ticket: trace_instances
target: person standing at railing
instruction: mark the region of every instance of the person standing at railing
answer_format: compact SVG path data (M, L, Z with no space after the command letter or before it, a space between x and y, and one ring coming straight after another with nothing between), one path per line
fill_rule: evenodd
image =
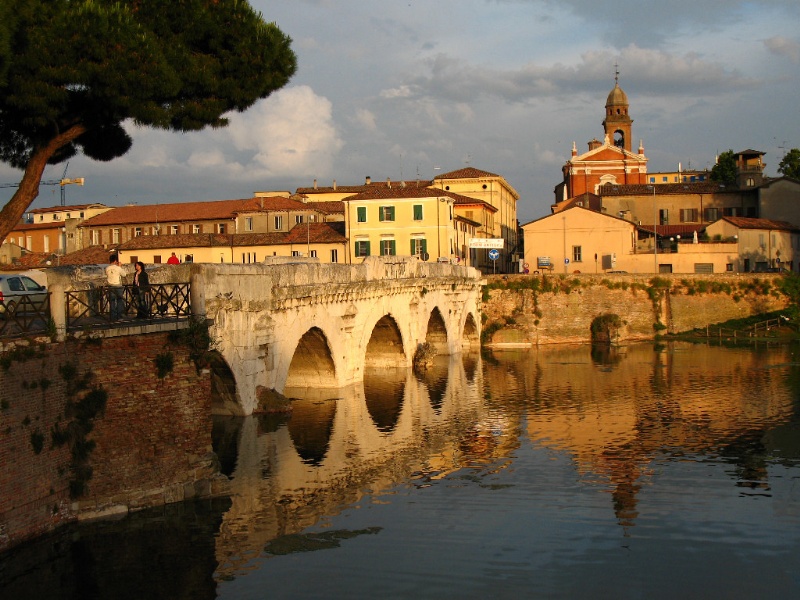
M149 299L149 277L147 273L143 262L137 261L135 264L135 271L133 281L133 290L137 300L137 312L136 319L148 318L150 312Z
M123 281L124 271L120 265L117 254L110 255L110 263L106 268L110 317L112 321L119 320L123 315L125 307Z

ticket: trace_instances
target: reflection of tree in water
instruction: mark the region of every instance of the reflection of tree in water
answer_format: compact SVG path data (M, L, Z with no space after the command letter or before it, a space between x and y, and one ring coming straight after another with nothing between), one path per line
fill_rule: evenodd
M333 429L333 424L336 411L336 399L318 400L296 399L292 401L292 411L287 426L296 450L304 463L314 465L321 464L327 453Z
M591 360L595 365L611 367L619 363L623 358L619 348L606 343L593 343L591 346Z
M769 490L767 462L768 452L762 441L765 432L759 430L740 433L737 437L727 442L719 455L728 459L735 467L734 472L737 478L736 486L744 488Z
M406 374L404 370L386 369L369 369L365 372L364 383L364 391L367 409L378 430L385 432L392 432L396 426L402 411L405 390Z

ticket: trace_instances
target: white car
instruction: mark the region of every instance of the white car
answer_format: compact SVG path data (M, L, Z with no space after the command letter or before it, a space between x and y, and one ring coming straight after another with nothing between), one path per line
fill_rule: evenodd
M29 277L22 275L0 274L0 315L7 318L18 310L25 310L25 312L37 312L41 311L47 298L47 289Z

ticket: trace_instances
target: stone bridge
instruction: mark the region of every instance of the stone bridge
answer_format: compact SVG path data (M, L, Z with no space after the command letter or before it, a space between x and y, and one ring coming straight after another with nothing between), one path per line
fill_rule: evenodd
M242 265L196 264L191 268L192 312L209 320L212 339L231 372L236 385L236 403L229 402L221 412L249 414L255 410L259 391L271 389L281 393L302 388L341 388L363 380L366 368L375 367L410 367L418 348L427 342L437 354L451 355L479 347L480 333L481 274L473 268L446 264L430 264L411 257L369 257L359 266L303 262Z

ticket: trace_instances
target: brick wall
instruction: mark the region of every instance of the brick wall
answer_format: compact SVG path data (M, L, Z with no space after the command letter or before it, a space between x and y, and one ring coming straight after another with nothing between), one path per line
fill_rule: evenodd
M159 333L80 342L72 341L61 344L39 342L28 345L27 356L21 356L22 348L4 354L6 362L0 373L0 549L49 530L66 520L129 510L220 492L225 484L215 474L215 458L211 450L210 375L206 371L198 373L184 346L169 343L167 334ZM79 376L88 371L93 374L92 382L108 392L104 413L94 420L94 429L87 437L96 444L88 459L93 472L84 495L74 502L69 496L72 456L67 445L53 446L51 432L54 426L66 428L67 383L58 368L66 363L75 364ZM157 354L171 351L174 361L173 370L160 380L154 361ZM34 439L40 435L43 443L37 455ZM8 360L15 353L18 360Z

